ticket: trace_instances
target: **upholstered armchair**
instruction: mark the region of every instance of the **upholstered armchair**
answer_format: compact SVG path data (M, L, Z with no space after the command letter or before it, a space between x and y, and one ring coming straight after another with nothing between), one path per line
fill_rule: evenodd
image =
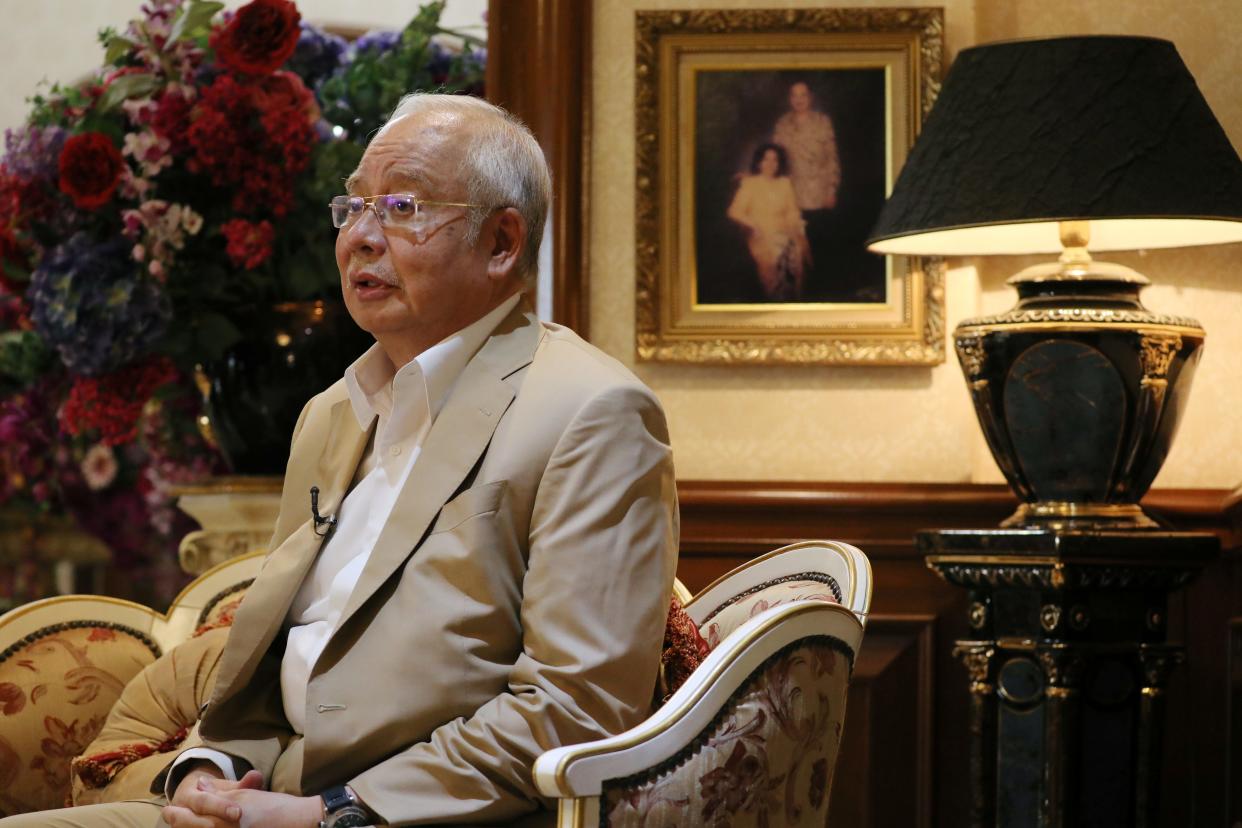
M612 739L551 751L536 762L536 781L545 795L561 798L562 825L594 824L602 806L608 823L743 825L768 814L767 824L822 824L844 716L845 693L870 599L870 566L858 549L837 543L804 543L776 550L726 575L693 598L676 583L664 658L664 705L642 726ZM147 796L150 781L175 751L194 744L198 712L209 695L233 611L261 564L261 553L224 563L195 580L164 615L132 603L94 596L65 596L32 603L0 617L0 816L64 806Z
M145 796L151 779L168 760L160 754L192 741L198 710L209 692L232 613L262 562L261 553L237 558L205 572L181 592L165 615L138 604L100 596L74 595L39 600L0 616L0 816L94 802Z
M810 542L778 549L729 573L686 602L685 610L706 640L710 653L653 716L632 730L608 739L548 751L535 763L535 781L544 795L559 798L559 826L574 826L823 826L843 727L847 690L870 604L871 578L869 562L859 550L839 542Z

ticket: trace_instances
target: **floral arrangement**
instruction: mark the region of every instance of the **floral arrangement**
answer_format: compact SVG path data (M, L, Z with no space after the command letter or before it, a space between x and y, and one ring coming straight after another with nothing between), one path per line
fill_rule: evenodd
M306 23L290 0L255 0L231 13L207 0L149 0L125 31L102 31L103 66L84 82L35 95L26 125L6 132L0 168L0 508L69 512L110 544L124 567L151 559L153 538L163 556L188 528L171 505L168 487L221 471L219 457L198 433L199 400L192 381L194 366L209 362L244 335L255 310L282 301L334 296L338 285L326 204L359 160L365 141L404 92L417 88L480 93L485 56L480 39L439 27L443 1L426 4L402 32L369 33L351 44Z

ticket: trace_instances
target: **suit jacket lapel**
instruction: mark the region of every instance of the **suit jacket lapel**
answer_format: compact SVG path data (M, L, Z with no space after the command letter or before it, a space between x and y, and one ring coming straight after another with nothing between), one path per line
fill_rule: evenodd
M349 619L402 564L413 552L442 506L452 497L485 450L501 418L516 394L515 388L506 379L531 361L544 331L536 318L518 306L501 324L467 366L425 440L419 456L396 500L397 505L382 531L343 612L337 627L338 633Z
M249 680L284 622L292 602L316 557L324 539L316 531L311 517L309 488L319 486L319 513L324 516L334 514L347 493L371 434L374 423L367 429L360 429L348 399L336 402L331 412L327 437L317 463L302 469L290 468L287 497L282 505L281 523L296 526L279 546L272 550L236 613L229 644L223 653L217 687L226 689L216 694L217 701L226 698ZM292 518L283 512L295 510ZM304 519L296 523L299 513Z

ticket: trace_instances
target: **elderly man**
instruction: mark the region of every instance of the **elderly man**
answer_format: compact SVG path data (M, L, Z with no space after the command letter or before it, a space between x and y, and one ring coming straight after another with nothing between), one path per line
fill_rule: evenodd
M664 416L654 396L623 367L563 328L540 323L520 301L525 277L533 273L549 196L549 178L541 151L528 131L496 107L465 96L411 95L374 139L332 210L344 299L354 319L378 341L336 384L309 402L296 428L271 553L237 615L201 725L205 746L184 751L162 781L172 799L45 812L3 823L49 826L266 826L552 822L531 781L532 761L547 748L623 731L649 713L675 561L677 522L673 473Z

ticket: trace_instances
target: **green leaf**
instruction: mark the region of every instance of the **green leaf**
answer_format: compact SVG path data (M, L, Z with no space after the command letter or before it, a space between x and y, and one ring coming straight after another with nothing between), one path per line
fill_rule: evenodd
M126 100L143 97L156 90L160 84L159 80L153 75L144 73L124 75L112 81L97 103L97 110L106 113L116 108Z
M137 49L137 44L126 38L118 35L114 35L106 42L105 63L111 65L115 65L118 61L132 50Z
M2 266L4 275L10 280L19 284L25 284L29 282L31 273L24 268L6 258L0 262L0 266Z
M228 347L242 339L242 331L230 320L220 313L208 312L200 316L194 328L195 351L209 360L218 359Z
M203 31L210 28L211 19L226 5L221 2L212 2L208 0L192 0L189 4L184 6L172 25L166 43L172 44L186 37L196 37L202 35Z
M0 334L0 377L12 378L18 386L26 387L50 369L54 360L54 354L45 342L33 331L8 331Z

